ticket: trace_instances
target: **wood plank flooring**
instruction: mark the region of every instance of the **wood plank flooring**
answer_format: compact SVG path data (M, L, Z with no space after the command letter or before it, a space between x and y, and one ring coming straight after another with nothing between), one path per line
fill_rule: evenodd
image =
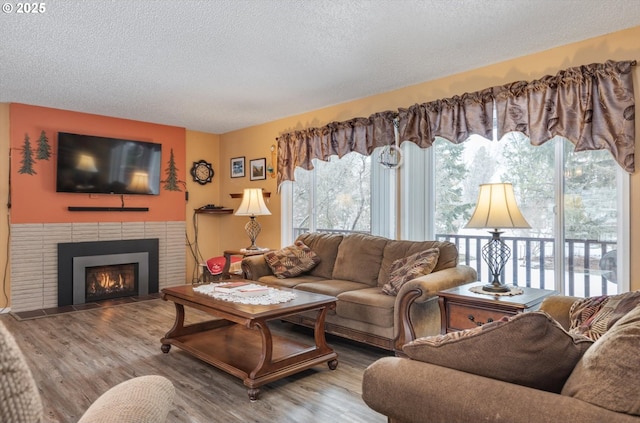
M314 422L385 423L386 418L367 407L361 399L362 372L370 363L391 353L330 336L326 338L339 355L339 366L334 372L325 364L261 387L260 400L250 403L243 382L173 347L167 355L160 352L160 338L172 327L175 315L173 304L158 299L148 301L29 320L19 321L8 315L0 316L1 320L15 336L26 357L39 388L44 406L46 423L74 423L95 399L110 387L138 375L157 374L167 377L174 383L177 393L174 406L166 422L187 423L247 422L307 423ZM296 339L313 344L312 331L282 322L273 322L273 332L292 336ZM209 320L209 315L187 308L187 323Z

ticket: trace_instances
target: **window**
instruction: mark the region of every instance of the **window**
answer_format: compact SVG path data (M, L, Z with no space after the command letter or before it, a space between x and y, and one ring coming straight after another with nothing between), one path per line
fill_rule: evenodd
M621 247L628 237L619 222L624 221L625 208L621 200L624 184L628 177L618 166L607 150L573 153L573 145L565 139L558 137L540 146L532 146L524 135L510 132L499 143L475 136L457 146L441 138L433 145L435 205L433 224L436 238L450 240L458 245L462 261L476 268L482 280L488 280L488 270L480 255L480 249L490 238L486 231L464 228L474 208L480 184L495 182L512 182L522 212L532 229L505 230L502 238L511 249L511 257L503 273L502 282L509 284L562 290L567 295L586 296L618 293L621 289L618 285L620 258L618 252L629 250ZM565 281L562 286L555 281Z
M395 171L383 168L375 163L378 151L371 156L366 156L353 152L342 157L332 156L329 161L314 160L314 169L309 171L299 168L295 169L295 183L285 182L283 189L283 210L288 209L283 215L283 244L289 244L300 234L306 232L348 233L354 232L375 234L394 238L395 226Z
M502 275L503 283L557 290L567 295L590 296L628 291L629 241L628 190L629 178L606 150L573 153L573 144L560 137L533 147L521 133L510 133L497 143L475 135L458 145L439 138L430 149L421 149L408 141L401 145L404 155L403 165L397 172L377 165L377 151L369 158L353 152L340 159L333 157L327 162L314 161L315 170L296 169L295 182L283 184L282 240L285 245L291 243L303 231L338 232L361 232L409 240L448 239L457 244L461 262L476 268L482 280L488 280L488 269L481 257L481 248L490 238L488 231L464 229L476 204L480 183L512 182L521 209L532 229L506 230L502 237L511 249L511 257ZM399 237L395 225L399 225Z

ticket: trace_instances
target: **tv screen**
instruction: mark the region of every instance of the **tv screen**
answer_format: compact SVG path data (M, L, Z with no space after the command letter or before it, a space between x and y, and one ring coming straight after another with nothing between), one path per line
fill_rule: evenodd
M161 145L155 143L58 132L56 192L111 194L139 194L158 195L160 190L161 154Z

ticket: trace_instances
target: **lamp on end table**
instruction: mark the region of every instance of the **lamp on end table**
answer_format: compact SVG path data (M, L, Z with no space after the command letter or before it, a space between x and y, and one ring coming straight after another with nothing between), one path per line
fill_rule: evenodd
M251 245L245 249L250 250L260 250L260 248L254 243L261 230L261 225L255 220L255 216L266 215L271 215L271 213L265 204L262 189L256 188L246 188L243 193L242 201L238 209L235 213L236 216L250 216L250 219L245 226L247 234L251 241Z
M470 220L465 227L470 228L491 228L492 239L482 248L482 256L488 266L493 279L490 284L483 286L483 290L489 292L509 292L510 288L500 282L499 278L506 263L511 255L510 248L500 239L501 229L518 228L530 228L530 226L520 211L516 202L512 184L508 183L498 183L494 184L481 184L476 208Z

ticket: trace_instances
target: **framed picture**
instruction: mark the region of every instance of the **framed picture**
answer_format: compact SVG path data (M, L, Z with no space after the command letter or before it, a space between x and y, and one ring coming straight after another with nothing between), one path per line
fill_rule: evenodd
M262 180L266 179L266 158L256 159L250 160L250 180Z
M245 177L245 157L237 157L230 160L231 164L230 168L231 178Z

